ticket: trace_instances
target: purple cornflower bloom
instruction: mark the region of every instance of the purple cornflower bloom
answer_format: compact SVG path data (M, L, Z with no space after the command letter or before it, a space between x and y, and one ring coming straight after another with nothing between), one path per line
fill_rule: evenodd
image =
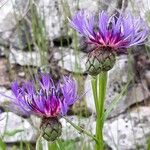
M138 45L142 45L148 37L149 29L141 18L134 18L134 17L130 15L120 14L118 17L114 15L110 16L104 11L102 11L99 15L98 21L96 21L95 15L86 11L82 10L82 11L77 12L75 16L70 20L70 25L82 35L82 37L85 37L85 44L87 44L92 45L90 50L86 50L88 57L86 64L86 72L91 75L94 76L98 75L100 72L109 71L114 66L116 59L116 55L123 53L127 53L127 49L131 47L132 46Z
M34 114L41 117L46 118L56 117L66 115L67 112L69 107L75 103L78 98L77 93L77 86L75 80L71 79L71 77L65 77L63 78L63 82L59 82L56 86L53 81L49 74L44 74L40 73L40 75L36 77L36 83L33 81L28 81L26 82L21 86L20 87L16 81L12 83L11 87L13 95L13 103L23 112L29 114Z
M70 21L71 26L75 29L83 36L87 38L87 43L90 44L94 44L95 48L94 50L100 47L108 47L113 51L117 52L118 53L126 52L126 49L132 46L137 45L142 45L147 38L148 36L148 32L149 30L144 21L140 18L134 18L134 17L130 15L120 14L118 18L114 15L112 16L108 16L108 14L104 11L102 11L99 15L99 17L97 25L95 25L95 15L92 14L83 10L78 12L77 12L75 16Z

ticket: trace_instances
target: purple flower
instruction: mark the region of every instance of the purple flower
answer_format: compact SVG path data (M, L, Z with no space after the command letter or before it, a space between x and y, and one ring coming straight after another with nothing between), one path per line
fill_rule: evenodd
M149 29L147 25L145 23L141 18L135 18L131 15L121 14L117 17L116 15L109 16L105 11L100 12L98 18L98 20L95 16L95 14L82 10L78 12L77 12L70 21L70 25L85 38L85 44L90 45L91 48L86 50L87 54L86 68L86 72L90 75L95 76L102 72L108 71L113 68L114 65L116 61L116 55L124 53L127 53L127 49L131 47L132 46L138 45L142 45L148 37Z
M101 47L105 49L105 47L110 48L112 52L113 51L119 53L123 53L127 51L126 49L132 46L137 45L142 45L145 41L147 39L149 30L144 21L140 18L134 18L134 17L130 15L120 14L118 18L114 15L112 16L108 16L108 14L104 11L102 11L99 15L97 26L95 20L95 15L90 13L83 10L78 12L77 12L70 22L70 25L76 30L83 36L87 38L87 43L90 44L94 44L95 47L94 50L98 49Z
M64 76L62 84L60 81L56 86L49 75L49 74L41 74L36 77L37 82L32 81L28 81L22 84L20 87L16 81L12 83L11 87L13 95L12 101L19 109L21 111L28 114L34 114L38 116L47 118L60 116L62 115L66 115L67 112L69 107L75 103L78 98L77 93L77 86L75 80L74 80L69 77L65 77Z

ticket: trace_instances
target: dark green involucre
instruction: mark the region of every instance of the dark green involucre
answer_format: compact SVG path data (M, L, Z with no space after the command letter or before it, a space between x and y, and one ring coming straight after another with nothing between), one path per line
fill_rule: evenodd
M95 76L102 72L108 71L113 68L114 65L116 61L116 54L113 52L109 50L105 49L97 49L88 54L88 59L86 63L86 69L88 74L92 76Z
M41 125L41 127L42 137L48 141L55 141L57 138L61 136L62 130L62 126L58 119L59 118L43 118Z

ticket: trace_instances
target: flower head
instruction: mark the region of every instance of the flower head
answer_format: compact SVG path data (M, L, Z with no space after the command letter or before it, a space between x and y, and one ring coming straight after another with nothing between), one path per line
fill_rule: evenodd
M94 44L97 48L100 47L106 47L113 48L110 50L118 52L125 52L127 47L128 48L135 45L139 45L143 44L146 39L147 39L149 30L144 21L140 18L134 18L134 17L130 15L120 14L118 18L114 15L110 16L104 11L102 11L99 15L99 19L97 25L95 25L95 16L88 12L82 10L82 11L77 12L70 22L71 26L79 32L79 33L87 38L87 43L90 44Z
M39 74L41 75L36 77L36 83L33 81L28 81L26 82L21 86L20 87L16 81L12 83L11 87L13 95L14 96L13 101L22 112L34 114L46 118L50 118L59 116L64 115L67 113L69 106L73 105L76 101L78 99L77 95L77 91L76 82L72 79L69 77L65 77L64 76L62 84L60 81L56 86L49 75L50 74Z
M142 45L145 41L147 39L149 30L144 21L140 18L134 18L133 16L129 15L121 14L117 17L114 15L110 16L104 11L103 11L99 14L99 18L97 24L96 22L95 15L86 11L82 10L82 11L77 12L74 17L70 20L70 25L76 30L84 37L86 38L86 44L88 44L92 45L92 49L87 51L88 55L88 59L86 64L87 72L91 75L96 75L98 74L102 71L108 71L114 66L117 54L126 53L128 48L132 46L138 45Z
M71 77L63 77L63 81L56 84L55 85L53 81L49 74L43 74L41 73L36 76L36 81L28 81L22 84L20 87L16 81L12 83L11 87L13 96L12 100L15 105L20 111L29 115L32 114L42 117L42 121L40 127L42 135L42 137L46 139L48 141L53 141L57 139L61 134L62 130L62 126L60 122L59 121L59 116L67 115L66 114L70 106L74 104L78 98L77 93L77 86L75 80L71 79Z

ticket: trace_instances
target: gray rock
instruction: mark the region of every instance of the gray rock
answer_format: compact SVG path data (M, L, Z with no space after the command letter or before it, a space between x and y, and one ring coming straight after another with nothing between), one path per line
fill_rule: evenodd
M121 92L125 87L128 81L129 81L128 76L129 78L129 71L128 71L131 66L130 62L128 62L127 56L122 56L116 64L113 69L109 71L108 84L107 88L106 103L105 107L108 108L109 108L110 104ZM110 117L116 116L126 110L131 106L139 102L141 102L149 97L149 91L147 85L143 82L141 80L141 82L134 84L130 83L127 89L127 92L122 95L117 105L112 112L111 111ZM134 76L133 73L132 76ZM132 81L134 80L133 78Z
M10 83L8 71L8 60L4 58L1 58L0 61L0 86L8 86Z
M32 50L33 41L31 35L32 35L31 32L31 28L29 23L24 19L22 19L22 20L18 22L16 29L14 29L13 34L10 36L9 41L10 44L13 48L18 49L24 50L28 51L26 50L30 51L29 48L30 45L32 51L33 49Z
M69 48L60 48L62 47L58 48L59 49L55 50L54 57L57 61L58 59L58 65L64 69L65 69L71 72L78 73L84 73L86 69L85 70L86 56L84 53L77 51L74 50Z
M68 25L68 18L76 12L74 11L78 11L77 10L78 5L80 9L86 9L92 11L98 10L97 2L95 1L90 0L82 1L68 0L64 2L65 1L53 0L54 1L48 0L40 0L38 4L39 8L39 12L42 13L44 12L45 19L46 23L46 27L48 34L48 35L50 39L54 39L62 36L63 35L67 35L68 29L66 26L67 23Z
M15 114L14 114L10 112L7 112L0 114L0 120L1 118L0 125L0 132L2 136L4 133L4 142L9 143L21 141L23 141L21 140L26 141L35 142L36 138L36 131L27 120L20 117Z
M28 9L28 5L27 7L28 1L26 2L22 0L21 1L19 0L4 0L1 2L1 6L2 6L0 10L0 14L4 14L0 16L0 33L8 31L13 29L15 26L18 20L20 20L26 13ZM16 13L16 17L15 15Z
M143 17L142 18L147 20L147 23L150 23L148 21L149 13L149 9L150 5L149 0L136 0L138 1L134 2L129 1L127 11L126 9L127 13L129 10L130 12L138 17L141 16L139 17Z
M63 22L64 18L62 14L62 11L60 11L60 0L59 2L56 0L50 1L52 0L40 0L38 4L39 8L39 13L43 14L44 12L45 23L49 38L52 39L59 37L60 37L63 31L62 30Z
M67 140L75 139L80 138L81 138L82 135L83 134L78 131L63 118L61 118L60 121L62 124L63 129L62 132L62 139ZM92 117L88 118L80 119L76 116L68 116L67 119L68 119L73 122L73 123L82 127L86 130L94 134L95 132L95 124L96 126L95 119Z
M13 29L16 25L19 20L21 20L21 18L25 16L28 10L28 7L29 1L19 0L3 0L1 3L0 14L4 14L0 16L0 30L1 38L4 40L9 39L10 35L11 36Z
M149 89L150 86L150 71L148 70L146 70L145 73L145 83Z
M1 57L5 56L5 54L6 50L4 46L0 46L0 56L3 56Z
M11 101L10 100L10 98L7 98L10 97L12 96L11 90L8 90L4 87L0 87L0 107L3 103ZM7 95L8 97L6 97ZM5 97L5 95L6 95L6 96Z
M30 52L26 52L19 50L15 50L13 47L10 52L9 58L10 64L18 64L22 66L36 66L40 67L41 65L41 59L40 54L36 51Z
M132 109L131 111L125 114L123 114L111 120L105 122L104 129L104 138L106 143L114 150L135 150L138 148L142 149L140 150L145 150L147 146L147 144L146 144L150 134L150 130L149 126L150 122L150 111L149 107L145 107L147 106L143 107L140 107Z

